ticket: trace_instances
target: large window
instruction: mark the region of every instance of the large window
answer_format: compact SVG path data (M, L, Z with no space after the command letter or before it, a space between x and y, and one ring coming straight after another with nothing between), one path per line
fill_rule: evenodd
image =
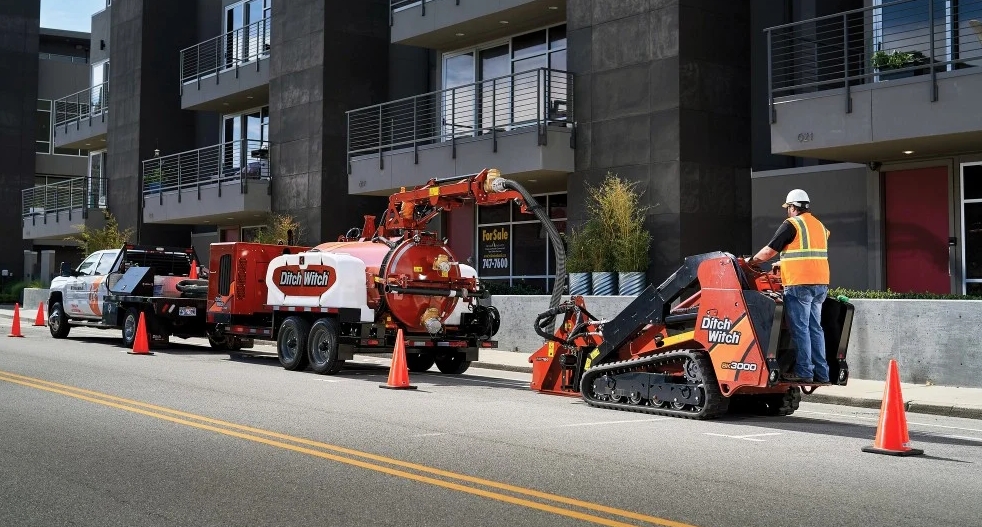
M982 295L982 162L977 163L965 163L961 167L962 225L962 258L964 271L963 276L963 294Z
M238 63L247 62L268 51L270 47L270 27L269 18L271 11L271 0L249 0L226 7L224 24L226 37L225 46L225 67L233 67Z
M489 130L492 124L501 129L506 129L505 124L520 125L533 123L546 112L538 103L547 88L540 79L541 68L565 71L567 66L566 25L559 25L484 44L475 48L459 50L445 54L443 58L443 88L445 92L442 99L444 135L467 133L478 130ZM565 81L558 82L550 88L550 100L565 100Z
M939 61L958 61L956 65L949 65L948 70L960 66L982 66L982 35L974 27L982 17L982 2L960 2L956 0L913 0L902 2L894 0L874 0L874 6L883 6L873 10L874 51L891 51L896 50L920 53L925 59L931 55L931 19L934 27L934 60Z
M52 101L39 98L37 108L36 141L36 153L78 156L88 156L88 150L64 148L53 148L53 141L52 137L53 128Z
M476 241L477 251L476 268L482 280L499 286L524 286L547 294L551 289L556 271L555 254L544 228L531 212L523 215L520 207L513 203L477 207L477 224ZM567 215L567 195L563 193L536 196L537 202L545 208L559 232L565 232Z
M224 115L222 128L223 148L223 172L229 172L245 167L247 175L255 177L268 177L269 129L269 109L267 105L262 107L237 114Z

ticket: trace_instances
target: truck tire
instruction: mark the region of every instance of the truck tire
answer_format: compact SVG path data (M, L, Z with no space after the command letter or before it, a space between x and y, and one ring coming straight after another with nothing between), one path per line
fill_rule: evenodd
M469 368L471 361L464 360L464 354L453 353L451 354L444 354L435 358L436 365L440 372L446 374L462 374Z
M140 312L135 308L130 308L126 309L126 314L123 321L121 334L122 333L123 344L128 348L132 348L136 338L139 324Z
M339 359L338 346L338 329L337 322L330 318L322 318L314 323L310 330L307 347L311 369L315 372L321 374L334 374L340 372L346 361Z
M406 360L409 371L418 373L427 371L435 364L435 357L430 353L406 353Z
M277 353L280 363L285 369L293 371L305 369L308 362L307 343L311 325L304 319L297 317L287 317L279 328L277 340Z
M48 322L49 331L53 338L59 339L66 338L70 330L70 326L62 305L59 301L52 305L49 313Z

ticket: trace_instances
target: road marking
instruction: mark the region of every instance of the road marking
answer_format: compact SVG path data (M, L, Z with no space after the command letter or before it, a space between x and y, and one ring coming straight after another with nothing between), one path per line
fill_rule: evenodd
M581 426L591 426L615 424L649 422L654 422L675 419L671 417L660 417L662 418L642 419L630 420L608 421L568 424L545 427L539 427L535 429L552 428L578 427Z
M336 383L342 381L339 379L314 379L320 382Z
M769 436L781 435L781 433L769 433L753 434L738 436L724 434L712 433L703 433L706 435L721 437L725 437L733 439L737 439L749 441L760 442L765 442L761 439L757 439L758 437Z
M412 437L430 437L446 435L446 433L425 433L427 434L421 434L415 435Z
M669 527L696 527L692 525L509 484L453 472L347 448L220 420L85 389L24 376L0 370L0 380L58 394L187 426L276 447L415 481L572 518L613 527L630 527L631 524L542 503L405 471L340 455L353 456L451 479L498 489L572 506ZM336 452L335 454L254 435L258 434Z

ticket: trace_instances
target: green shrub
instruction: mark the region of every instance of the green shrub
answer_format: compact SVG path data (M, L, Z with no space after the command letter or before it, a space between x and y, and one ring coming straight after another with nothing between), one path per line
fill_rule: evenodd
M861 291L843 288L834 288L829 290L829 296L833 298L841 295L851 299L915 299L938 300L982 300L982 296L953 294L920 293L910 292L905 293L892 291L888 289L885 291L871 290Z

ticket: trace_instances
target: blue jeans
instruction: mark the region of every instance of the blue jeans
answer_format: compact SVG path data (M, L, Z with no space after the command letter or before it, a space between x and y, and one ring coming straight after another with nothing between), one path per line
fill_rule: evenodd
M822 304L827 297L828 289L827 285L795 285L785 287L784 304L787 320L797 352L795 375L802 378L825 381L829 379L829 370L826 358L824 332L821 326L821 316Z

